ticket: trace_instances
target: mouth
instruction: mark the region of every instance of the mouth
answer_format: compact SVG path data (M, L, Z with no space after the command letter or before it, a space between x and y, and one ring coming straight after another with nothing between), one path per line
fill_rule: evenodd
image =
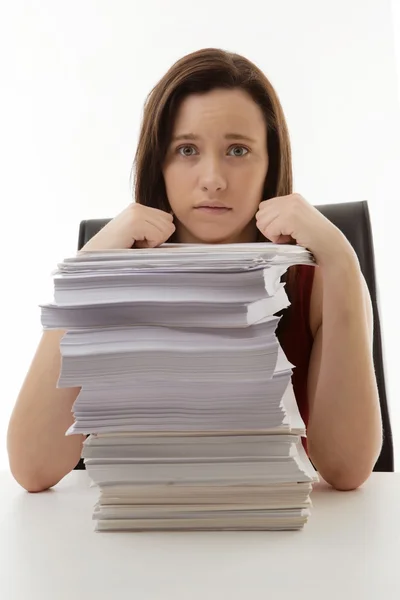
M212 215L221 215L231 211L232 209L228 207L221 205L215 205L211 204L209 205L202 205L195 207L195 210L201 213L211 214Z

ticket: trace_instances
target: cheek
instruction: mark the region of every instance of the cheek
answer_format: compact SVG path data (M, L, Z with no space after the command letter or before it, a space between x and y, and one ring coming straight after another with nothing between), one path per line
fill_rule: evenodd
M165 170L163 174L168 199L172 210L177 214L190 204L191 197L190 192L192 189L191 181L187 169L179 168L179 165L174 165Z
M248 180L246 184L240 186L239 194L235 196L237 199L236 206L238 211L242 215L252 218L259 209L259 205L263 199L264 178L261 182L254 178L253 180Z
M246 198L243 203L238 213L239 218L241 222L246 222L248 223L254 219L257 212L258 212L260 202L258 198Z
M163 172L166 188L171 195L178 196L182 193L187 183L188 176L187 175L187 170L181 168L179 164L172 164Z

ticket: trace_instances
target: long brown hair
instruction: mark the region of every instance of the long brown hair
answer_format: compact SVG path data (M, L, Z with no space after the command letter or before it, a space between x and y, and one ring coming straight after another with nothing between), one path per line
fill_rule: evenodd
M170 141L176 115L182 100L192 93L205 93L214 89L241 89L247 92L262 110L267 128L267 147L269 159L269 166L264 183L263 200L292 193L292 165L290 141L285 117L277 94L269 80L257 66L241 55L214 48L206 48L187 55L175 62L151 91L146 99L137 149L133 166L135 170L134 189L134 200L140 204L168 211L170 208L162 172L162 168ZM296 270L293 266L288 271L286 279L288 296L292 299Z

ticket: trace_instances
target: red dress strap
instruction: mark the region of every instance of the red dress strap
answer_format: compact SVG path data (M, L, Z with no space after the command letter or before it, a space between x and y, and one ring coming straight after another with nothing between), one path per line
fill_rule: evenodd
M307 386L310 357L314 341L309 322L311 296L314 278L315 266L301 265L296 267L297 271L292 294L293 298L291 306L287 309L288 313L282 320L283 329L279 328L277 333L279 341L289 361L294 365L292 380L294 391L301 416L307 427L309 412Z

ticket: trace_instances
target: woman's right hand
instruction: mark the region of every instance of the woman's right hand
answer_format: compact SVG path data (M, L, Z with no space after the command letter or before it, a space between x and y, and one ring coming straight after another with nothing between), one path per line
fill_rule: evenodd
M85 245L82 249L87 251L96 250L123 249L128 249L133 246L143 248L153 248L159 246L168 240L175 231L175 226L173 223L173 215L164 211L135 203L131 203L94 236Z

